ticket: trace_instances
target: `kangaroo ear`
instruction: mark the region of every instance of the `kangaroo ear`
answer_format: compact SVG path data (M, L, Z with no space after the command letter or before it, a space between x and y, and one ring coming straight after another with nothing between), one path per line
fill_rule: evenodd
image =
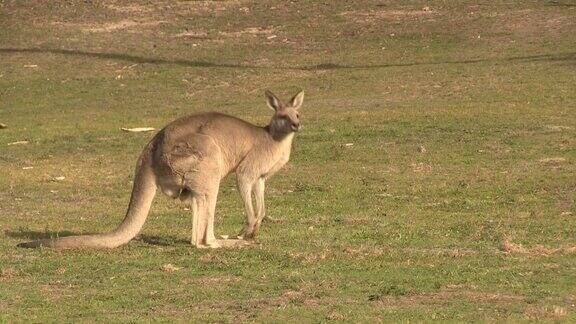
M290 101L290 105L295 109L298 110L302 105L304 97L304 93L305 92L301 91L295 95Z
M276 111L280 109L281 107L280 101L279 100L270 90L266 90L265 93L267 104L272 110Z

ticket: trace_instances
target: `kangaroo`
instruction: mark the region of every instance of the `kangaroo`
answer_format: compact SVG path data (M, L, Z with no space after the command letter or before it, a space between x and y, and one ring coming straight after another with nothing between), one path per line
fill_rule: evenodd
M137 161L133 188L127 212L122 222L114 231L102 234L83 235L40 240L18 244L23 247L86 248L114 248L127 243L140 231L145 221L158 187L169 197L179 199L190 204L192 211L192 228L191 243L198 248L228 246L232 240L217 240L214 233L214 216L220 182L228 174L235 171L238 188L244 203L246 222L236 242L244 242L255 237L266 214L264 200L265 182L288 162L294 136L300 127L299 110L303 104L304 92L299 92L285 105L268 89L265 94L267 103L274 113L268 126L260 127L234 117L214 112L203 113L180 118L172 122L156 134L146 146ZM254 195L255 209L252 202Z

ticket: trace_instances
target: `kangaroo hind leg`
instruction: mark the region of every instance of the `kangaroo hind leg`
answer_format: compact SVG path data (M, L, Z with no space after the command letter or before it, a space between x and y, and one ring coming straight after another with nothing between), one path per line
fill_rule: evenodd
M216 239L214 233L214 214L217 196L213 194L195 194L192 197L191 201L192 213L192 229L191 244L199 248L203 248L208 247L215 248L219 247L218 241Z

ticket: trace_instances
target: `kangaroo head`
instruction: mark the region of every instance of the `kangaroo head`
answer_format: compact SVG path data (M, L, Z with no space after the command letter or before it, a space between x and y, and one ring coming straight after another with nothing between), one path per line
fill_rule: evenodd
M298 93L286 104L282 103L271 91L267 90L265 93L268 106L275 111L269 126L271 131L276 134L287 134L298 131L300 127L300 117L299 110L302 105L304 97L304 93L302 90Z

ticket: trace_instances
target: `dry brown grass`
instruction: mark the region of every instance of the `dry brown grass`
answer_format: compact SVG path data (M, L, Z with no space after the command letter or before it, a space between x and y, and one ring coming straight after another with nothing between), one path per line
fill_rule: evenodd
M14 278L19 275L18 271L13 268L9 267L5 268L3 268L0 272L0 281L5 281L10 280Z
M576 253L576 246L565 246L556 248L552 248L542 245L537 245L530 248L526 247L521 244L513 243L507 235L503 235L501 243L501 249L505 252L510 253L521 254L531 256L548 256L554 254L565 254Z
M377 299L375 302L382 306L391 307L399 307L438 304L445 304L457 300L467 300L471 302L512 303L517 303L525 300L525 296L495 292L483 292L459 287L453 288L444 288L437 292L418 294L411 294L403 296L383 296Z

